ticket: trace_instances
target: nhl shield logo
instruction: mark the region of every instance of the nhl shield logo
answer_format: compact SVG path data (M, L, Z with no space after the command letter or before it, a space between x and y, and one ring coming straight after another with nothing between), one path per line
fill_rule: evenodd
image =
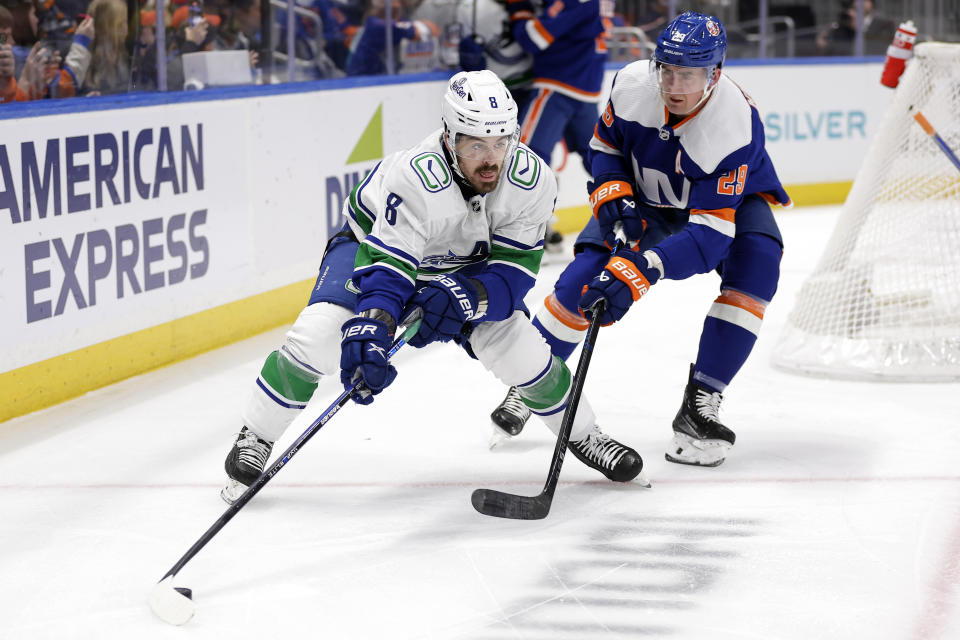
M719 35L720 30L717 24L713 20L708 20L705 25L707 31L711 36L715 37Z

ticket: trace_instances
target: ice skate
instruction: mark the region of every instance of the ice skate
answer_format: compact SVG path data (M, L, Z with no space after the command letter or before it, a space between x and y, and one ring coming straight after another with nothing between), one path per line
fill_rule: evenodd
M563 244L564 240L563 235L551 227L547 231L545 238L545 251L552 253L559 253L563 251Z
M718 415L723 396L697 384L693 379L693 366L691 365L689 379L685 391L682 405L673 422L674 440L665 455L666 460L671 462L699 466L714 467L720 465L725 459L727 452L735 444L735 434L720 422Z
M583 439L569 442L568 448L583 463L599 471L611 480L619 482L628 482L640 476L640 482L645 486L650 486L641 473L643 462L639 454L631 448L620 443L602 432L595 424Z
M223 500L229 504L233 504L248 487L262 474L273 448L273 444L260 438L246 427L243 427L225 461L224 465L228 477L227 482L220 495Z
M497 429L507 436L512 437L520 434L531 414L530 410L522 400L516 387L511 386L506 396L499 406L491 414L491 420Z

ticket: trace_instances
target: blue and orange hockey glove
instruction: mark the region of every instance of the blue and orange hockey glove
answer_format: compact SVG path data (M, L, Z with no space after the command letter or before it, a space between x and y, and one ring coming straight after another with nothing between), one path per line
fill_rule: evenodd
M597 218L604 242L609 249L614 249L616 240L614 228L617 222L621 223L628 244L633 245L640 241L648 224L642 217L632 186L629 182L619 179L610 179L602 182L598 181L599 186L592 182L588 182L588 187L593 215Z
M605 299L605 306L600 322L605 326L621 320L633 303L645 294L662 276L662 267L659 256L650 249L642 254L632 249L620 249L613 254L601 273L585 286L578 306L588 318L595 304L601 299Z

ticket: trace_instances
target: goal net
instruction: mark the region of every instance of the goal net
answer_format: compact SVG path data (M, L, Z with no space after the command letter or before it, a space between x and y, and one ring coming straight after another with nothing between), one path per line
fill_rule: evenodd
M937 381L960 380L960 171L912 116L921 111L954 153L960 152L960 44L923 43L918 44L840 214L835 229L815 269L803 285L773 353L773 363L782 369L831 377L901 381Z

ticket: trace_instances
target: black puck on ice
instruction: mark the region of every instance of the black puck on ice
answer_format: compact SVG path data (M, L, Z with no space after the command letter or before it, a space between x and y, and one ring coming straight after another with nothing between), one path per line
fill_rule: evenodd
M190 588L182 587L174 587L174 590L187 598L192 600L192 591Z

